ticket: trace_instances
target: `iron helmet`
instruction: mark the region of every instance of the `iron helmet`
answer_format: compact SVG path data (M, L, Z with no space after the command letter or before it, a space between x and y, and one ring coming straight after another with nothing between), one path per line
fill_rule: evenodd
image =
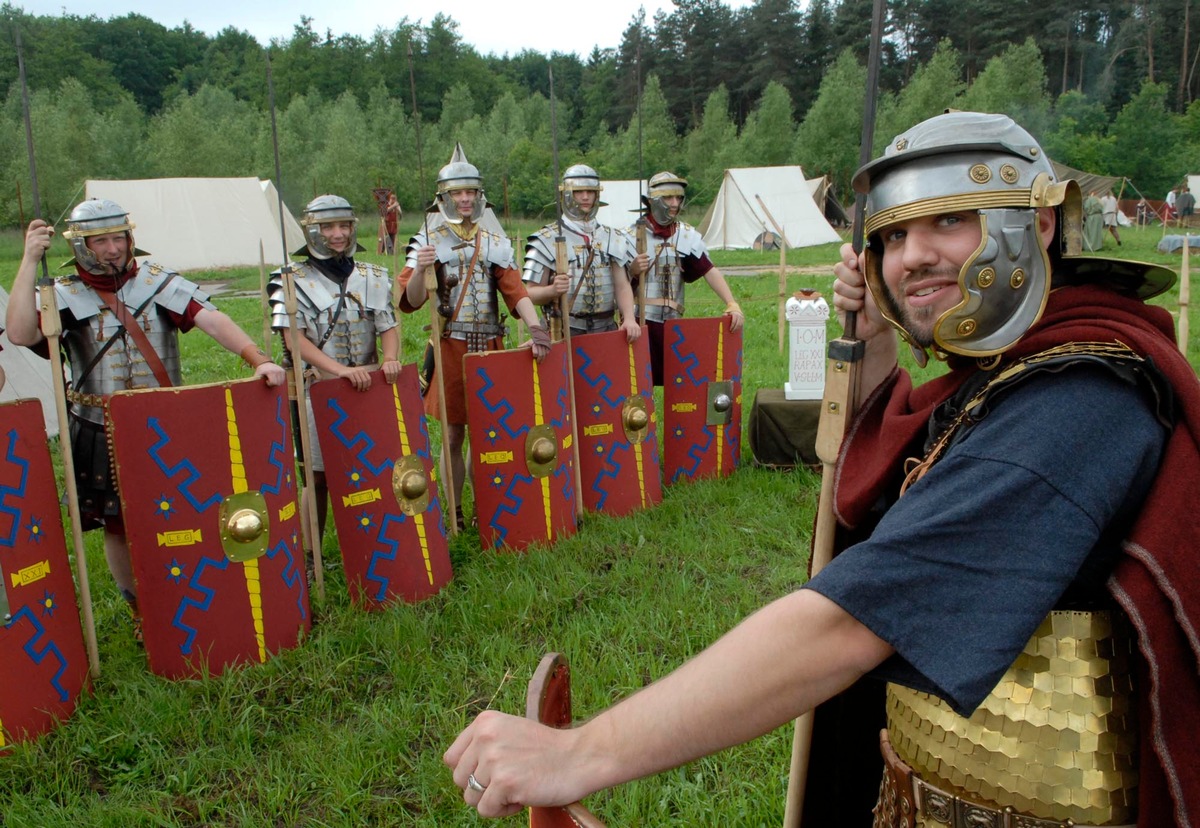
M669 171L662 171L651 177L648 183L648 194L645 198L650 209L651 215L659 225L669 225L675 221L663 199L667 196L679 196L681 200L679 208L681 211L686 200L686 193L687 181L681 177Z
M67 227L62 236L70 242L76 262L88 272L97 275L109 275L86 243L88 237L124 232L127 236L129 251L125 267L134 259L136 252L132 232L135 226L129 219L128 213L119 205L109 199L89 199L77 205L71 212L67 220Z
M348 222L352 225L350 249L339 255L350 255L357 251L357 237L358 219L350 203L338 195L327 194L316 197L308 203L304 209L300 223L304 231L308 254L323 261L340 254L330 249L320 230L321 225L336 222Z
M925 364L928 346L938 355L953 354L983 358L997 356L1014 345L1041 317L1051 288L1051 258L1039 232L1038 208L1056 208L1056 267L1066 272L1082 262L1082 201L1078 184L1074 180L1057 181L1052 165L1034 138L1006 115L951 111L917 124L891 141L883 155L861 168L853 178L854 189L867 195L864 228L868 241L865 258L865 279L882 313L911 346L919 363ZM982 241L958 272L961 301L934 321L931 343L920 343L903 327L900 308L883 283L881 229L914 218L967 210L978 212ZM1141 296L1153 295L1169 286L1170 271L1150 265L1137 265L1143 283L1136 288Z
M470 219L472 223L478 223L483 216L486 203L482 178L478 168L468 161L460 144L456 144L455 150L449 163L441 168L438 175L436 205L446 221L452 224L461 224L464 219L458 214L451 193L462 190L477 190L477 197Z
M562 211L570 218L578 221L587 222L593 221L603 203L600 199L600 193L603 189L598 172L593 168L584 164L576 164L567 168L562 177L562 181L559 187ZM594 191L597 199L586 213L575 200L575 193L581 191Z

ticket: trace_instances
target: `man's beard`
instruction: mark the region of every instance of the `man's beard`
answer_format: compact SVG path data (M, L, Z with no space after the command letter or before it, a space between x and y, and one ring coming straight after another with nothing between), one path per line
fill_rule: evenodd
M937 321L944 312L931 306L923 306L915 309L900 301L884 283L884 299L889 315L897 321L915 343L924 348L930 348L935 344L934 332ZM959 274L958 270L950 268L922 270L902 280L900 286L902 290L905 282L932 276L949 277L957 281Z

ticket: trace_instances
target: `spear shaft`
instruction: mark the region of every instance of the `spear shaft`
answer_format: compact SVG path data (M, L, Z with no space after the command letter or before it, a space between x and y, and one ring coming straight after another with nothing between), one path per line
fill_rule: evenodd
M62 459L78 584L90 675L94 679L100 676L100 666L85 548L84 544L73 453L66 402L65 378L62 365L60 349L62 326L56 300L54 280L49 276L46 256L43 252L40 263L42 277L38 280L41 330L47 341L51 367L59 434L59 446ZM18 29L15 34L27 150L30 172L34 217L41 220L42 214L32 130L29 98L21 37Z
M829 343L825 388L815 447L822 464L822 480L810 561L811 577L815 577L833 557L836 527L834 512L834 475L842 442L857 408L860 371L866 345L855 336L856 313L846 312L843 335ZM807 773L810 758L815 711L809 711L796 720L788 788L785 805L784 828L800 828ZM874 0L860 149L860 168L871 161L886 0ZM856 253L863 250L866 194L859 193L856 198L853 244Z
M290 354L293 390L293 410L298 426L305 485L300 489L301 523L312 553L314 583L319 600L323 603L325 599L322 540L315 501L315 488L312 484L313 471L310 465L311 452L306 393L297 319L297 302L294 272L290 263L284 218L283 190L274 91L269 51L266 56L266 66L273 145L282 254L281 277L288 320L288 336L283 339L285 350Z
M431 265L421 274L430 308L435 380L438 397L439 419L442 433L441 460L441 471L445 492L446 512L444 516L450 537L458 533L457 509L457 492L449 450L449 433L448 404L445 391L442 324L443 320L439 311L438 282L435 266ZM422 192L428 192L424 169L420 125L420 113L417 102L411 33L407 53L419 178ZM426 245L432 243L429 233L428 210L423 210L424 234Z

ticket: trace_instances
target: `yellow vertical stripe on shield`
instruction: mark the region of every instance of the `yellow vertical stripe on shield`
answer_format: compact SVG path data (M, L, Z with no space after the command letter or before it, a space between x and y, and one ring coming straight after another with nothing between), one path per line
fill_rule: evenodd
M6 747L6 743L4 735L4 729L3 724L1 719L0 722L0 748Z
M544 425L544 418L543 405L538 364L535 359L532 363L533 396L534 408L534 426ZM552 539L552 522L550 476L546 475L540 478L547 539Z
M410 454L410 447L406 424L401 404L399 389L399 381L391 383L393 394L394 409L401 447L401 458ZM434 580L425 524L425 512L418 512L412 516L416 528L429 583L432 587Z
M261 575L257 557L242 563L259 654L260 662L266 663L267 657L263 611ZM233 494L241 494L249 491L231 388L226 386L225 393L230 464Z
M724 319L718 327L716 374L716 382L724 381L724 343ZM724 426L719 423L715 425L716 431L716 452L717 474L719 477L722 471Z
M643 442L635 442L633 446L637 472L640 499L642 508L647 507L646 496L646 490L643 460ZM629 360L630 380L630 397L638 396L639 392L635 349L633 345L626 343Z

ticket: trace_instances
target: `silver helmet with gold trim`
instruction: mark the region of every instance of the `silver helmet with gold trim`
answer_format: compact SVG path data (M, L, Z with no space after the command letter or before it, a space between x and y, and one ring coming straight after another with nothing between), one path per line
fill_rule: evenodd
M475 190L477 195L470 219L471 223L478 223L483 216L486 204L482 177L478 168L469 162L461 145L457 143L450 162L438 171L436 205L446 221L451 224L461 224L464 220L455 206L452 193L464 190Z
M130 220L128 212L115 202L107 199L89 199L77 205L69 215L63 237L70 242L75 261L87 271L96 275L110 275L86 243L86 238L120 232L125 232L128 242L128 258L123 266L128 267L136 252L132 231L135 226Z
M1041 318L1051 287L1051 256L1056 270L1067 271L1082 261L1082 202L1078 184L1072 180L1058 181L1050 161L1031 134L1005 115L952 111L920 123L893 139L882 156L860 169L853 178L854 189L867 194L864 229L867 239L865 278L880 310L910 344L919 362L924 363L928 346L939 356L993 357L1013 346ZM903 327L899 306L883 283L881 229L915 218L966 211L978 213L981 230L981 244L962 266L957 278L962 299L933 323L932 343L920 343ZM1144 297L1165 290L1173 277L1164 268L1138 264L1136 292ZM1048 251L1039 232L1038 208L1056 208L1056 235Z
M562 212L570 218L578 221L587 222L594 220L602 204L599 193L603 190L598 172L593 168L584 164L576 164L567 168L562 177L562 181L559 188ZM595 191L596 198L591 208L585 211L576 201L575 194L581 191Z
M662 171L651 177L648 183L648 193L645 197L652 217L660 225L670 225L677 219L671 215L669 208L663 200L666 196L680 196L679 210L683 209L686 198L687 181L681 177L669 171Z
M343 252L343 255L353 255L357 246L357 235L358 219L349 201L337 195L325 194L317 197L308 203L304 209L300 223L304 231L308 253L317 259L326 260L335 256L335 251L328 247L325 237L321 233L321 225L339 222L347 222L351 224L351 248Z

